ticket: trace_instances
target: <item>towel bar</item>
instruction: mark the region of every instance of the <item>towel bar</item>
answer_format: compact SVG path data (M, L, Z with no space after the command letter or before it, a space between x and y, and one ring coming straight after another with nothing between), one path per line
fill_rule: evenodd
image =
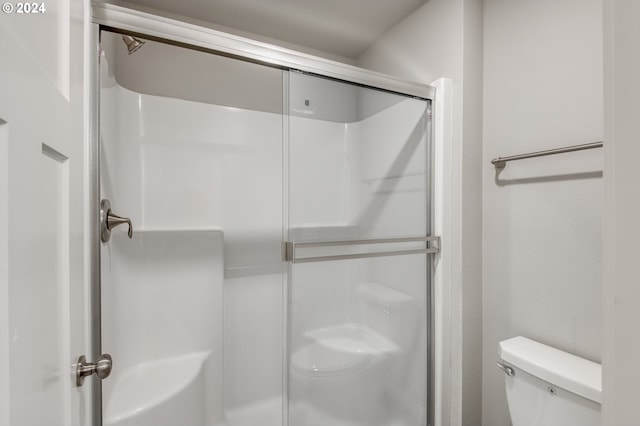
M600 142L596 142L572 146L560 148L546 150L523 154L504 157L499 157L492 160L491 163L495 166L496 170L501 170L505 168L507 162L511 161L558 154L603 147L603 143L601 140Z

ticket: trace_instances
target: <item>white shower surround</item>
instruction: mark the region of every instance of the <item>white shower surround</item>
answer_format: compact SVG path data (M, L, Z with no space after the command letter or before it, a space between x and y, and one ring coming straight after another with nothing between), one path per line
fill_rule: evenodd
M119 360L110 383L105 383L106 416L118 414L109 412L110 385L117 386L121 374L143 366L147 362L203 351L211 352L208 363L213 373L206 385L215 400L206 403L222 408L223 401L231 408L281 395L281 341L282 273L272 273L281 269L280 247L282 220L281 115L138 94L116 85L102 92L104 105L116 105L111 111L103 107L102 122L103 196L112 200L114 211L128 212L134 224L134 241L122 240L117 231L103 257L103 343ZM177 261L170 248L177 238L187 254L193 246L194 263L183 265L183 278L160 276L144 264L134 271L136 262L162 261L149 253L154 247L167 245L166 265ZM167 333L167 328L133 320L162 316L163 302L182 323L196 341L186 346L178 334ZM203 284L199 294L187 293L186 297L195 297L190 303L180 304L181 292L188 290L198 267L202 272L196 280L208 280L209 286ZM149 288L161 285L167 290L165 300L154 300L157 306L147 306ZM245 328L223 334L223 311L225 325ZM250 344L260 348L253 356L242 350ZM243 241L261 240L254 251ZM137 257L128 252L131 245L140 246ZM153 237L155 241L145 248L145 241ZM268 270L261 273L250 270L257 267ZM239 207L231 211L222 207L228 205ZM240 299L243 303L239 312L236 305ZM199 312L199 319L187 320ZM211 261L220 266L212 270ZM118 134L109 135L115 127Z
M281 229L281 117L273 114L140 94L115 86L104 92L105 98L112 95L119 124L117 137L109 137L108 109L103 110L103 192L119 211L130 212L136 234L144 240L153 235L156 239L178 234L184 235L182 243L213 233L225 234L225 266L228 276L224 286L232 294L222 296L224 275L221 268L215 282L216 289L200 309L226 313L227 317L239 315L236 309L229 310L224 301L260 316L265 306L273 307L255 324L247 315L232 322L245 330L230 333L242 335L242 342L263 342L258 353L252 356L229 340L223 346L219 320L200 324L205 343L192 350L209 350L216 356L214 365L226 373L225 388L227 408L264 403L268 399L277 399L281 391L281 373L268 376L251 374L246 366L270 366L267 370L281 370L280 352L265 350L284 338L275 334L265 339L264 322L270 323L269 330L280 330L282 278L278 273L261 276L229 276L248 266L278 264ZM167 339L166 329L146 328L140 331L156 350L155 355L146 350L137 356L122 348L141 346L124 323L112 331L110 321L142 315L141 307L145 307L144 290L137 290L135 286L149 286L138 273L117 271L137 259L130 254L118 259L104 259L103 264L111 267L118 276L111 281L107 275L102 278L105 307L104 342L119 357L119 371L129 370L143 361L178 355L171 351L164 353L158 346L178 350L178 343ZM364 158L369 165L366 171L348 169L347 161L331 169L335 187L345 187L345 192L326 193L321 197L325 208L316 210L318 222L347 226L362 214L356 206L369 205L369 200L348 197L356 191L343 183L351 182L352 186L377 184L384 177L394 153L380 149L378 158ZM382 129L375 129L376 117L350 124L321 121L294 117L297 126L308 127L311 138L309 146L327 151L325 168L351 149L347 157L362 158L359 143L365 133L367 143L375 146L390 141ZM315 293L309 293L309 306L317 306L319 315L308 315L322 322L303 326L306 330L351 321L349 303L328 313ZM250 238L271 238L274 248L271 252L247 250L241 242L229 245L226 240ZM334 296L339 292L346 293L339 300L349 301L353 289L341 287L341 280L331 280L339 286L334 289L327 280L314 287ZM406 171L409 175L401 185L414 190L424 188L424 178L416 180L419 164L410 164ZM412 123L416 118L409 115L405 104L400 103L380 113L394 116L394 121L404 116ZM245 207L232 212L218 207L233 204L227 198L234 195L244 198ZM109 253L115 256L131 242L116 235ZM296 199L319 198L317 190L295 194ZM257 300L253 294L259 286L268 297ZM239 123L248 123L245 134L234 132ZM344 267L337 265L330 274L346 274ZM162 205L161 201L182 198L181 202ZM380 216L393 217L397 212L383 210ZM307 212L292 212L291 216L307 216ZM183 315L193 311L193 305L188 305ZM111 285L119 289L110 297ZM410 215L424 215L412 208ZM212 331L219 337L210 342ZM401 234L403 221L395 232ZM222 368L222 352L227 363ZM306 148L317 158L313 148ZM257 218L254 213L258 208L261 213ZM115 371L113 383L119 382ZM382 220L387 227L390 220Z
M135 148L139 151L133 157L126 153L122 153L120 159L115 161L122 161L125 165L127 161L139 164L130 164L134 167L129 170L142 170L147 177L142 176L138 176L132 180L123 179L119 182L113 182L114 187L120 185L122 188L127 187L127 191L115 191L121 194L130 194L129 200L123 199L114 203L120 203L118 208L121 209L121 206L131 212L132 218L137 217L142 225L143 229L155 230L166 229L183 229L184 220L188 218L191 223L187 228L192 229L209 229L221 227L227 228L219 225L226 220L221 221L221 217L218 213L217 220L210 220L216 214L214 206L209 205L197 206L198 208L192 208L176 209L177 215L172 218L171 215L164 217L157 215L156 205L154 208L148 208L153 201L148 200L142 189L146 184L153 193L153 186L162 187L161 183L156 180L152 183L150 177L153 176L153 168L156 167L156 172L161 171L162 167L158 168L158 165L163 163L167 165L177 161L183 164L190 164L190 159L195 159L197 163L203 158L194 158L195 156L187 154L188 158L182 157L172 158L171 151L176 152L176 150L172 150L171 146L175 145L175 141L169 141L168 133L160 131L157 135L159 138L149 144L152 147L140 148ZM176 107L172 113L167 113L166 109L162 111L158 110L160 115L156 117L149 117L151 121L155 121L162 124L170 123L172 126L164 126L165 131L171 132L175 127L176 123L169 120L172 117L181 116L180 113L189 112L188 116L199 116L197 111L199 108L201 113L206 110L205 115L210 118L212 116L211 109L216 109L220 116L226 116L224 119L214 122L219 125L228 122L233 122L233 119L229 120L233 115L246 114L252 123L263 123L266 127L275 126L281 127L281 117L275 114L263 113L252 111L241 111L234 108L217 107L212 105L196 103L185 101L180 101L172 99L154 98L153 96L128 93L126 89L119 88L114 89L121 92L121 99L129 97L129 101L123 103L118 103L118 107L112 112L118 116L121 123L131 119L129 117L137 117L130 121L130 130L132 130L132 134L139 136L141 140L145 139L151 141L147 138L153 134L147 123L141 124L145 120L141 120L141 117L154 110L156 105L163 104L163 108L167 106L166 103L176 102ZM238 391L241 386L246 392L247 386L247 380L256 379L248 372L246 371L238 376L238 386L234 395L226 395L226 401L228 409L236 408L252 404L256 404L256 406L272 405L274 407L280 408L281 402L276 394L275 398L268 399L268 397L261 400L247 400L247 395L242 395ZM266 274L272 276L266 280L272 283L268 286L272 289L267 292L272 301L281 304L280 295L282 282L280 274ZM280 381L281 375L276 380L272 380L270 384L265 385L269 380L263 380L261 384L253 388L259 390L253 394L261 394L275 396L269 391L273 391L275 382ZM191 139L197 145L203 146L203 142L203 140L197 136L199 131L209 132L212 129L207 126L203 129L199 124L189 129L191 136L186 139ZM215 170L201 171L205 175L198 175L198 172L191 168L191 172L195 173L191 178L190 182L201 182L201 177L210 178L203 181L206 181L215 177L220 177ZM247 235L253 234L255 231L264 232L268 235L280 238L278 234L273 234L269 226L262 226L256 223L256 228L247 233ZM232 249L224 263L234 258L234 254L238 259L238 265L242 265L242 257L248 255L239 250L235 253ZM244 360L243 365L251 365L251 361L264 365L264 353L261 353L261 358L252 360L241 357ZM247 278L229 276L224 287L230 288L228 284L233 280L241 280L246 279L246 285L251 281L251 277ZM257 252L252 254L259 256L256 258L251 258L252 253L248 253L249 259L243 259L248 260L262 262L269 262L274 259L260 259L260 255ZM437 352L436 357L437 366L435 371L440 375L442 370L439 366L444 358ZM131 182L137 182L140 192L138 197L135 196L135 192L132 192L130 186ZM247 294L237 294L237 283L234 283L232 292L236 292L235 297L236 301L241 299ZM258 126L251 127L261 139L265 133L259 130L265 128ZM174 182L167 181L168 188L177 190L181 187ZM227 387L227 384L231 390L235 386L229 382L228 376L225 381L225 392L231 392ZM275 310L271 312L272 318L278 320L275 322L281 324L282 320L282 316L274 315ZM227 226L233 229L233 217L227 217ZM206 216L201 214L202 210L198 211L202 207L213 215ZM206 189L215 194L217 188L208 187L201 187L202 190ZM264 304L264 297L260 300L256 300L254 307ZM348 135L348 126L338 125L343 128L344 135ZM349 214L344 214L344 224L349 222ZM232 360L237 357L227 354L226 359ZM215 129L216 132L225 132L219 128L225 126L222 125ZM349 212L348 207L342 202L344 207L343 212ZM282 335L276 337L277 331L270 338L278 338L282 339ZM236 373L241 372L241 366L237 364ZM279 363L281 353L278 357L271 357L272 362L277 358ZM231 268L226 271L228 275L232 275ZM436 330L436 337L439 333L442 337L442 331ZM254 329L254 335L259 338L260 333L256 333ZM278 329L281 332L281 328L275 327L271 331ZM203 161L199 163L203 165L208 161ZM259 167L259 161L253 163ZM156 189L158 196L162 192ZM182 132L180 138L186 136ZM228 366L225 366L225 373L227 372ZM436 300L436 305L442 305ZM259 288L254 284L253 289ZM281 365L278 366L281 374ZM103 155L109 156L105 151ZM141 108L143 104L147 108ZM441 283L435 285L441 287ZM280 309L279 315L283 312ZM251 339L244 339L245 342ZM281 176L276 176L280 180ZM225 251L229 248L225 246ZM261 287L265 283L260 283ZM276 153L279 157L280 152ZM109 332L104 333L108 336ZM438 176L436 176L436 181L438 180ZM191 208L196 206L187 206ZM273 339L264 339L268 341ZM439 383L442 384L442 378ZM251 139L250 135L247 140ZM204 145L208 145L205 141ZM347 201L344 197L343 201ZM272 365L276 365L275 361ZM130 114L133 110L133 115ZM447 374L445 370L444 375ZM136 186L134 185L134 191ZM241 232L239 228L237 230Z

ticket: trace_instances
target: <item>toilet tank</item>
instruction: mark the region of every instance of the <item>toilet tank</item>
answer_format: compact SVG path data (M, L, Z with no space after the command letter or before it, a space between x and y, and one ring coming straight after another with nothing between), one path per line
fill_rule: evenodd
M513 375L505 374L505 382L508 406L513 426L600 426L601 385L601 365L523 337L516 337L499 343L500 365L513 369Z

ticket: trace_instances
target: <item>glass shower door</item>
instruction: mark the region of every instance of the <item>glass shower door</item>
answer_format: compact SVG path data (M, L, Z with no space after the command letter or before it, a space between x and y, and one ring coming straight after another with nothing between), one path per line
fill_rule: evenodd
M430 253L434 252L434 238L430 237L430 106L428 101L295 72L289 74L288 223L286 258L290 262L288 304L288 426L423 426L427 423L430 281Z
M113 229L110 240L101 243L101 285L102 347L113 356L114 368L111 377L103 383L104 426L241 426L282 424L283 356L282 298L284 277L282 257L282 197L283 163L282 108L283 70L150 40L136 53L130 56L120 34L102 31L101 82L100 99L101 155L100 162L101 197L110 200L114 214L130 217L134 228L130 236L125 225Z

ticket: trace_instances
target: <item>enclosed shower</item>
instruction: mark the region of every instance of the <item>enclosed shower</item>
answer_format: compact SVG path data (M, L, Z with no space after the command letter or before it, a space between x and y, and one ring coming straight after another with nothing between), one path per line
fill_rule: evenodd
M335 76L191 46L185 43L134 34L145 45L130 55L121 30L103 27L100 32L99 86L100 156L100 198L109 201L112 213L131 221L132 239L127 234L127 223L112 228L109 241L101 243L101 349L114 357L112 376L102 383L103 424L111 426L287 426L422 426L433 423L433 256L438 250L438 238L432 236L432 192L431 97L404 89L380 88Z

